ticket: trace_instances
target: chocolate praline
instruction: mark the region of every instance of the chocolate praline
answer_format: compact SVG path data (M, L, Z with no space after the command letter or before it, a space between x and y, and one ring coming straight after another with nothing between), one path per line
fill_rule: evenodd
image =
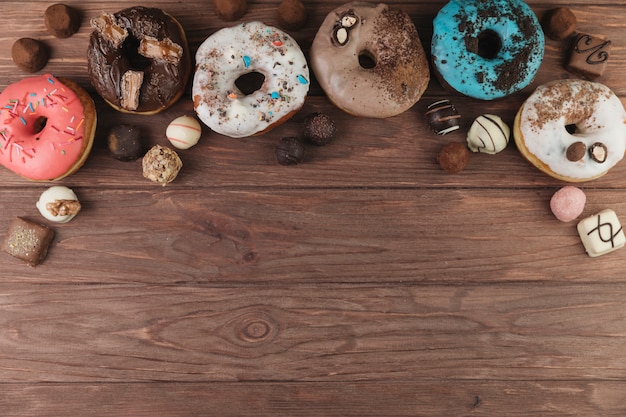
M52 5L47 8L44 14L45 25L48 31L54 36L58 38L67 38L77 32L80 26L81 20L81 16L77 10L65 4L58 3Z
M459 173L465 168L469 161L470 154L468 148L464 143L456 142L451 142L442 147L437 157L437 161L441 167L446 173L453 174Z
M303 134L305 139L314 144L322 146L331 142L334 138L336 131L335 122L327 115L320 112L313 112L306 116L304 120L304 129Z
M295 165L301 162L304 158L305 147L303 142L294 137L286 137L281 139L275 149L276 158L278 163L282 165Z
M35 39L29 38L20 38L12 45L12 59L18 68L26 72L33 73L39 71L47 64L49 56L47 48L45 44Z
M142 141L140 129L136 126L124 125L119 125L112 128L109 132L107 139L108 148L113 157L121 161L132 161L138 159L144 152L144 147Z

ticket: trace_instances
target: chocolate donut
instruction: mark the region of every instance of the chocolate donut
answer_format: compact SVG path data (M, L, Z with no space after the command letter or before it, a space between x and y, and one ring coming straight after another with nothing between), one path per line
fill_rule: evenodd
M136 6L111 14L104 13L90 22L94 30L91 35L88 51L88 69L93 87L112 107L123 112L142 114L155 114L167 108L180 98L190 75L191 65L187 41L184 31L176 19L161 9Z

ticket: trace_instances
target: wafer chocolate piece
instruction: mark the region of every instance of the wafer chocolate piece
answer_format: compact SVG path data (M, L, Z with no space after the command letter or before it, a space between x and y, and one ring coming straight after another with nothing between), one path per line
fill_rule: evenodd
M23 261L32 266L36 266L43 262L47 254L49 246L54 238L54 231L50 228L46 226L20 217L17 217L11 224L8 230L1 249L10 255Z
M606 68L610 53L611 47L611 41L603 38L581 33L575 39L567 67L568 71L575 73L591 80L602 76Z

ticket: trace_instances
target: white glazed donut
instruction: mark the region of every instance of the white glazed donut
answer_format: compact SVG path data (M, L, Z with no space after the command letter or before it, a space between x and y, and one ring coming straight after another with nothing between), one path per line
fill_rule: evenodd
M256 135L266 132L289 118L302 107L309 89L310 78L308 65L302 50L293 38L279 29L257 22L246 22L236 26L219 30L204 41L199 48L196 55L196 70L193 81L192 92L195 110L201 120L215 132L235 138ZM263 84L259 89L247 95L241 92L235 83L241 76L255 72L264 75Z
M566 79L548 83L538 87L523 104L516 115L514 126L514 139L521 154L540 170L557 179L573 182L580 182L595 179L605 174L624 157L626 149L626 113L620 99L607 87L601 84L582 80Z

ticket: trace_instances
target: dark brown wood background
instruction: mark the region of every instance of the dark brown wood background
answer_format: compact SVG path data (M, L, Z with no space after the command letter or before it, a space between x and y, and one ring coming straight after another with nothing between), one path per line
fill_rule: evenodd
M84 210L70 224L54 225L57 235L45 263L34 269L0 253L0 416L410 416L626 416L626 249L592 260L585 253L573 223L559 223L549 211L549 199L562 184L531 167L512 145L499 155L473 155L467 169L458 175L446 175L434 160L441 145L461 140L476 115L494 112L510 124L518 107L537 84L573 76L563 69L568 43L547 40L545 60L532 86L501 101L482 102L449 94L433 79L423 99L403 115L383 120L353 118L333 108L315 82L303 109L286 124L258 138L232 139L205 130L198 146L179 153L185 165L176 182L161 188L142 178L140 162L123 163L110 158L104 141L109 128L122 122L141 126L149 143L167 144L164 128L177 116L194 113L189 95L161 115L146 117L119 114L106 106L89 85L85 59L90 19L103 11L113 12L141 2L83 0L68 2L84 14L80 32L65 41L51 37L44 28L43 13L50 1L5 1L1 2L0 88L27 76L12 64L10 47L20 36L41 39L51 48L51 59L44 71L74 79L92 93L100 111L96 146L84 168L62 182L79 194ZM599 80L626 98L626 7L618 2L569 1L529 2L539 17L557 5L569 5L578 17L580 31L607 36L614 43L607 73ZM330 146L308 148L305 162L293 168L277 165L273 150L280 137L298 135L305 116L314 110L332 114L341 133ZM34 205L46 185L27 181L0 168L0 230L3 234L14 216L43 221ZM215 16L212 1L158 1L142 3L161 7L177 17L186 29L192 51L209 35L228 24ZM626 223L626 162L601 179L581 185L589 200L584 215L612 207ZM452 98L462 115L462 130L442 138L431 133L423 119L426 106L439 98ZM428 50L434 16L446 1L392 1L411 15ZM306 1L310 17L305 29L292 33L306 53L324 16L342 2ZM278 1L250 1L245 20L257 19L276 26Z

